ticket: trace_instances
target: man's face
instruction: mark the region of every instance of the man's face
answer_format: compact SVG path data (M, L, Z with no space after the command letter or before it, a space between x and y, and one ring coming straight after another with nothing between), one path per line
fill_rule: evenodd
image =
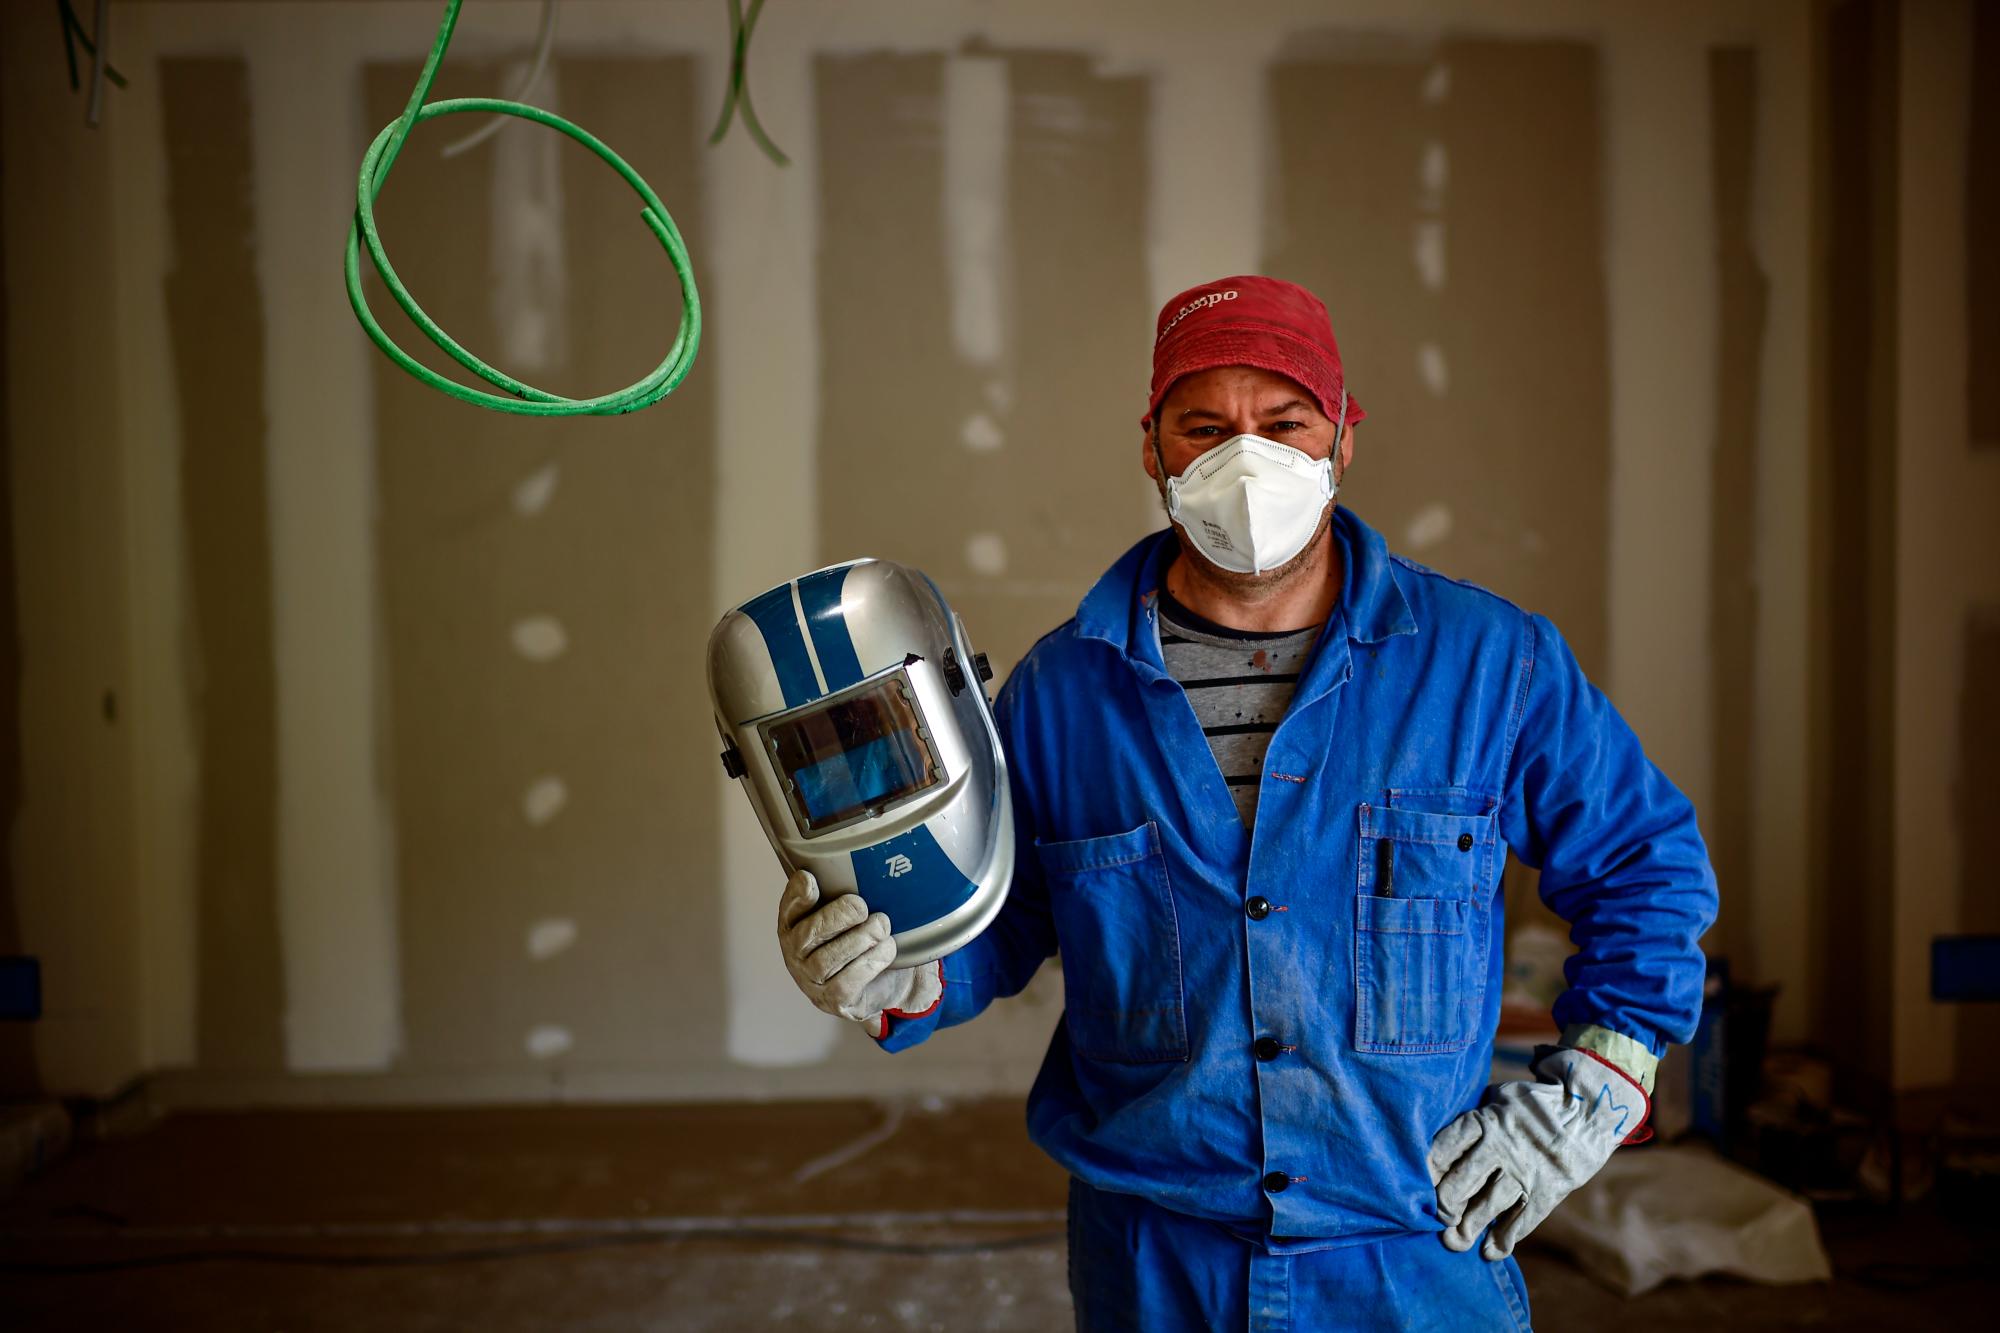
M1184 376L1171 387L1142 446L1143 465L1166 501L1166 486L1159 466L1163 459L1167 475L1177 477L1201 454L1238 434L1251 434L1298 449L1317 461L1329 457L1337 431L1307 390L1283 375L1253 367L1221 367ZM1218 567L1182 534L1182 553L1204 569L1209 582L1247 600L1263 600L1318 572L1323 559L1323 537L1332 512L1331 501L1319 527L1303 549L1285 565L1259 573L1243 573ZM1336 483L1345 473L1352 454L1353 429L1339 433L1341 450L1333 465Z
M1177 380L1161 403L1156 422L1159 458L1155 457L1152 434L1141 446L1145 471L1165 491L1159 464L1163 460L1168 475L1178 477L1196 457L1237 434L1251 434L1295 448L1316 460L1328 458L1336 435L1335 424L1320 409L1309 392L1286 376L1258 368L1231 366L1194 373ZM1343 474L1351 455L1351 430L1341 442L1341 455L1335 462L1336 477Z

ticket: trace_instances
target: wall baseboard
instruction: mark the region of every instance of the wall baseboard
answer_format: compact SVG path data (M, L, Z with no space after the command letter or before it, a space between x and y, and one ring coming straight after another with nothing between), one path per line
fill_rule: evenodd
M861 1079L851 1065L771 1069L729 1065L660 1069L603 1067L535 1072L472 1069L346 1074L235 1073L183 1070L161 1071L148 1080L147 1098L159 1111L241 1109L268 1107L427 1106L815 1100L861 1098L1026 1096L1040 1059L976 1064L949 1064L884 1061L879 1071Z

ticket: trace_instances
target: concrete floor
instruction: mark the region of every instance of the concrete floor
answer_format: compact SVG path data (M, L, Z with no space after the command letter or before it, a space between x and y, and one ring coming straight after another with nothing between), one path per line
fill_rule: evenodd
M1070 1327L1061 1221L1063 1175L1027 1143L1017 1102L883 1108L866 1103L183 1114L77 1154L0 1203L0 1328L27 1330L545 1330L1057 1330ZM1923 1210L1823 1218L1839 1281L1817 1287L1765 1288L1721 1280L1676 1284L1629 1302L1600 1288L1552 1252L1522 1255L1540 1330L1987 1327L2000 1280L1965 1275L1994 1254L1993 1236L1954 1231ZM103 1268L148 1259L160 1266Z

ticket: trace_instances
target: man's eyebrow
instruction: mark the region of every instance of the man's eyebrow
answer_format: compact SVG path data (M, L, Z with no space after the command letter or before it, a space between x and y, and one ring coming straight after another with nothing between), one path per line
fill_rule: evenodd
M1283 412L1295 412L1300 408L1310 408L1311 404L1302 398L1291 398L1286 402L1266 408L1258 408L1258 416L1277 416ZM1229 420L1222 412L1211 412L1206 408L1185 408L1174 420L1181 422L1193 416L1199 416L1204 420Z
M1277 405L1260 409L1257 416L1270 417L1313 406L1305 400L1296 398ZM1229 419L1225 414L1198 408L1188 408L1179 413L1176 421L1185 421L1191 418L1225 421Z

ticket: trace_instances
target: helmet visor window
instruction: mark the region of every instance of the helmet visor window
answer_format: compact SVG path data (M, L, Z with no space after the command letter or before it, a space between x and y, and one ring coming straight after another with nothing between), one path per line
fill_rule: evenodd
M802 832L809 836L878 811L936 784L943 776L906 675L900 670L876 683L805 712L767 725L766 736Z

